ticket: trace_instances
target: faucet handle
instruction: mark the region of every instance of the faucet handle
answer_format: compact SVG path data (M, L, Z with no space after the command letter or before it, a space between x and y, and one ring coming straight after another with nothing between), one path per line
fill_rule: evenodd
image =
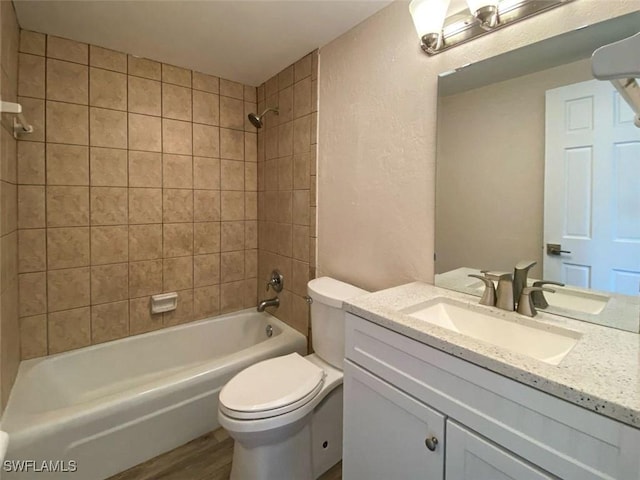
M480 305L495 306L496 302L496 296L495 287L492 280L486 276L483 276L475 274L470 274L467 276L479 279L485 284L485 288L482 296L480 301Z
M266 285L266 291L268 291L270 287L276 292L278 293L282 291L284 284L284 278L282 274L277 270L272 270L270 279Z
M535 307L544 309L550 306L544 295L543 291L533 291L531 295L531 299ZM546 284L560 286L564 288L565 284L560 282L543 280L541 281L536 281L533 283L533 287L541 287Z
M541 287L524 287L518 302L517 312L530 317L534 317L538 314L534 304L532 299L532 295L536 292L545 292L555 293L555 290L549 288Z

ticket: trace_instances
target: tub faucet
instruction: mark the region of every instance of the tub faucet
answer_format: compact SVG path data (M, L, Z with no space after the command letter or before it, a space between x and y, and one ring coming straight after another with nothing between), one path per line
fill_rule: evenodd
M280 302L278 297L273 298L260 301L257 307L257 311L260 312L264 312L266 308L271 307L278 307Z

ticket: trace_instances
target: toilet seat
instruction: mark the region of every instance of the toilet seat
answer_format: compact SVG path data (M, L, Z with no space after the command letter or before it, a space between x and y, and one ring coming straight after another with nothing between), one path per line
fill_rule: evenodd
M263 419L285 414L297 409L311 401L322 389L326 374L323 369L296 353L267 360L253 365L242 371L227 383L222 390L219 397L221 411L229 417L241 420Z

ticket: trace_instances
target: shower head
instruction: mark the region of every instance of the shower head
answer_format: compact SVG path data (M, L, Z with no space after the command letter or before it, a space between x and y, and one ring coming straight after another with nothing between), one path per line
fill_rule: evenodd
M254 113L249 113L248 116L249 121L257 128L262 128L263 124L261 117Z
M251 123L257 128L263 128L263 118L267 112L272 111L277 115L279 111L278 107L269 107L264 110L260 115L253 113L248 114L248 118Z

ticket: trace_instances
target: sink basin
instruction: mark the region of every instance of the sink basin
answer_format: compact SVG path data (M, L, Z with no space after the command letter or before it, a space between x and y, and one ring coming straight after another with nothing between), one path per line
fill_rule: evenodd
M599 314L605 307L610 297L605 295L577 290L565 287L560 287L552 285L545 286L555 290L555 293L545 292L544 295L550 307L554 307L572 311L595 315ZM484 285L481 281L475 280L466 284L466 287L474 290L476 295L481 295L484 291Z
M537 322L523 318L517 322L494 315L490 312L481 312L468 308L465 304L443 298L438 298L402 310L400 311L412 317L502 348L540 360L553 365L558 365L577 343L581 337L580 333L558 327Z
M565 288L549 286L557 291L554 293L545 292L544 294L550 306L580 312L597 315L603 310L609 300L609 296L588 292L583 292Z

